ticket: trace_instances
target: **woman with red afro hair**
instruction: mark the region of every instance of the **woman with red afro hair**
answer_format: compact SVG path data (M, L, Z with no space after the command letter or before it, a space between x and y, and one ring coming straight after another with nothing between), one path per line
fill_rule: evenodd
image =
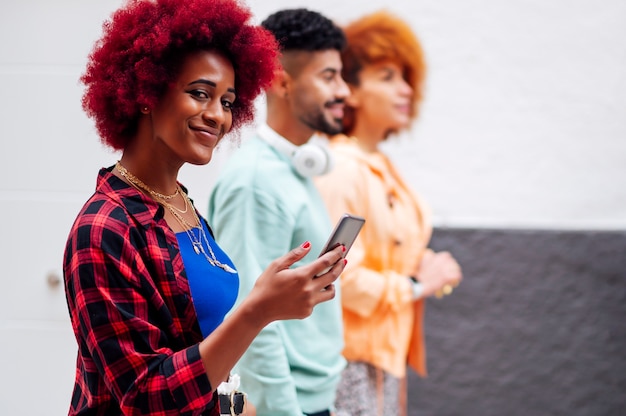
M304 267L291 267L312 249L307 242L272 262L258 279L256 285L239 307L231 311L238 293L239 279L234 262L217 245L207 221L198 213L184 186L176 179L183 164L207 165L217 144L231 131L252 120L254 99L270 83L277 66L277 45L271 32L249 23L251 12L235 0L130 0L103 25L103 36L95 45L81 80L86 85L82 106L95 123L103 143L121 152L121 159L114 165L100 170L95 191L78 214L67 239L63 267L66 297L78 348L76 377L69 415L219 415L217 386L228 379L231 369L263 327L276 320L305 318L315 305L335 297L333 283L344 268L340 247ZM329 266L334 266L319 278L313 278ZM253 405L244 414L254 415Z
M343 69L342 74L351 91L346 103L343 134L332 137L330 143L335 159L335 168L327 175L320 177L316 182L333 218L347 211L367 219L348 257L348 265L341 277L345 346L343 353L348 362L339 385L336 404L338 416L406 415L406 373L407 363L422 376L426 374L423 326L424 298L435 295L449 294L462 278L461 268L448 252L435 253L427 248L433 230L425 203L411 191L387 156L379 150L379 145L391 135L407 130L416 117L423 94L425 73L424 55L419 42L408 23L384 10L360 18L344 27L348 45L342 55Z

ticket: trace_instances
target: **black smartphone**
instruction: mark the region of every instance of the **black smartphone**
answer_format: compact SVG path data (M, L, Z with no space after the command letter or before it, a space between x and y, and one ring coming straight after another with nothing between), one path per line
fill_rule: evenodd
M337 223L324 247L318 256L321 256L331 250L342 244L346 249L343 256L344 258L346 256L359 233L365 221L364 218L347 213L344 213ZM318 276L327 273L330 268L318 273Z

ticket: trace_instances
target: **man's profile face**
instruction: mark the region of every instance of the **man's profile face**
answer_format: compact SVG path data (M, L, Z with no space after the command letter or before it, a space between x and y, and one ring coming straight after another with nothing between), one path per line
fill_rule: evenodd
M344 102L350 92L348 87L341 77L342 64L339 51L333 49L324 51L304 52L295 53L296 57L291 60L291 68L287 68L290 78L289 93L289 101L293 115L301 122L313 130L332 135L342 132L342 122L344 111Z

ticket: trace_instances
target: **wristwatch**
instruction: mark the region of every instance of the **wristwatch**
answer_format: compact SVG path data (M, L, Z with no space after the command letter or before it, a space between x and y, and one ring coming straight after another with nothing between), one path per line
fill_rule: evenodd
M424 290L423 285L421 282L419 282L417 278L413 276L409 276L409 280L411 281L413 297L413 301L421 298Z
M220 415L229 415L233 416L240 415L243 413L246 401L246 395L242 392L236 391L230 394L218 394L219 400L220 411Z

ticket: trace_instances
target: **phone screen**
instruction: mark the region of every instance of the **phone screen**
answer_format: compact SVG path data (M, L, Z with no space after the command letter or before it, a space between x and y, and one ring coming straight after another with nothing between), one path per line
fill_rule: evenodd
M365 219L361 217L346 213L344 213L337 223L328 240L319 255L320 256L335 248L339 245L345 246L346 250L343 256L344 258L346 256L359 233L365 221ZM318 276L327 272L331 269L329 268L318 274Z

